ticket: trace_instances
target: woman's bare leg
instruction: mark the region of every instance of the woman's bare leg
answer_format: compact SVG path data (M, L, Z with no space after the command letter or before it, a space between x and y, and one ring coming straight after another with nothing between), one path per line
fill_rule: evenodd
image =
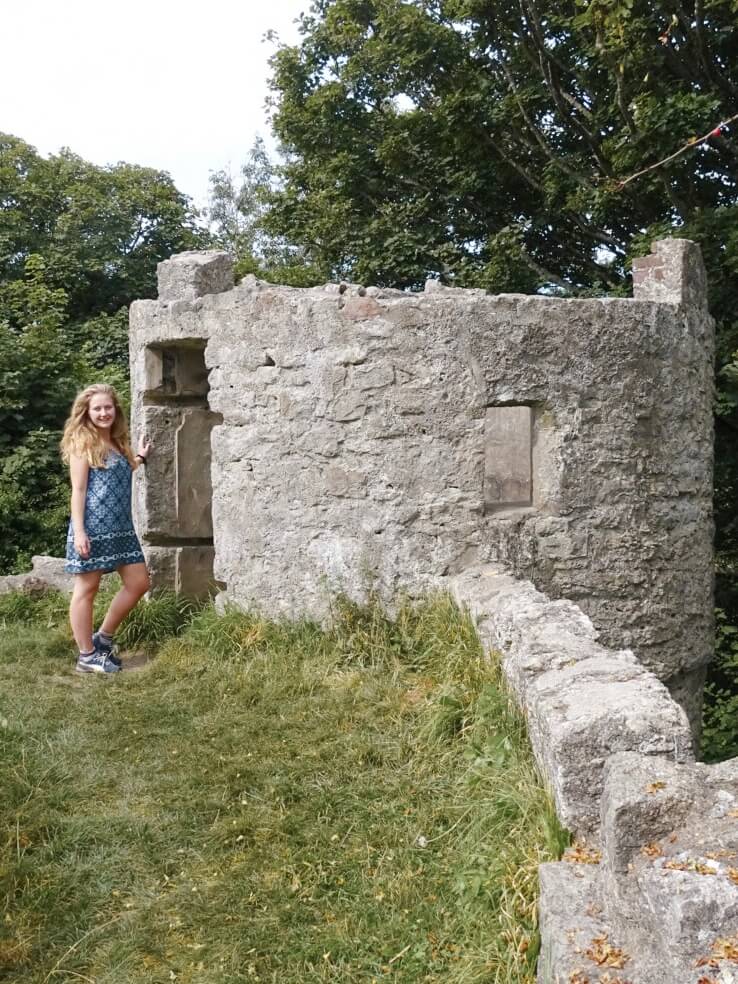
M145 593L150 590L150 581L145 563L122 565L117 569L123 583L111 603L100 628L107 635L112 636L126 616L133 608Z
M94 571L75 575L69 614L73 634L80 652L91 652L94 648L92 641L93 619L93 606L102 575L102 571Z

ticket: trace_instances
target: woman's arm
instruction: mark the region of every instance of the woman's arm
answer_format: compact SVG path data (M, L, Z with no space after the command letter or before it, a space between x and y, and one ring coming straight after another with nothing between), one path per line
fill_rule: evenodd
M86 459L72 454L70 458L70 472L72 488L71 505L71 514L75 549L81 558L88 558L90 551L90 545L84 525L85 504L89 471L89 464Z

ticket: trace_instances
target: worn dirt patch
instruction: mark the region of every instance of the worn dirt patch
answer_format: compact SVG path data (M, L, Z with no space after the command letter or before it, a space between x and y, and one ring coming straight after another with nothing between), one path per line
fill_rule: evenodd
M122 652L119 654L122 661L122 670L125 672L135 672L143 669L153 661L153 656L145 652Z

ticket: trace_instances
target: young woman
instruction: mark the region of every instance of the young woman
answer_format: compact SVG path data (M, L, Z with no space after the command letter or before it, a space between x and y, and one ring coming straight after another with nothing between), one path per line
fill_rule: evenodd
M61 445L63 460L69 464L72 484L71 517L67 539L65 571L76 575L70 607L70 622L79 651L76 669L81 673L116 673L122 666L114 651L113 635L121 622L151 586L141 547L133 526L131 510L131 478L133 470L145 464L151 448L150 442L142 441L136 454L132 454L126 421L114 388L105 384L94 384L77 395L65 426ZM118 570L123 585L112 601L99 630L93 634L93 605L103 573Z

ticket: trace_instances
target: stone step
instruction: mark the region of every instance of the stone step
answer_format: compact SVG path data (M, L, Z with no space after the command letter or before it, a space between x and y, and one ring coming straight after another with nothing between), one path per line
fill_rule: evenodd
M600 865L556 862L541 865L539 869L540 883L539 919L541 938L541 950L538 963L537 984L662 984L658 977L649 975L638 961L619 944L606 920L602 894L602 873Z
M738 984L738 759L716 766L686 765L624 753L611 758L606 769L602 821L603 857L601 876L605 917L625 946L648 957L649 964L661 967L661 984L728 981L733 973Z

